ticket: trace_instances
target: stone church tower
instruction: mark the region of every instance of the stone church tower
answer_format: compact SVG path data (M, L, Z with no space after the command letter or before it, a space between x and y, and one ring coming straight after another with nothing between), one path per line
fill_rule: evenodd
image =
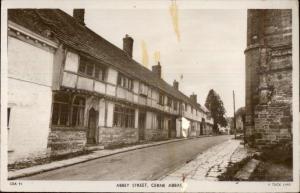
M245 51L246 61L246 137L249 144L261 148L284 141L292 141L292 10L284 9L249 9L247 15L247 47Z

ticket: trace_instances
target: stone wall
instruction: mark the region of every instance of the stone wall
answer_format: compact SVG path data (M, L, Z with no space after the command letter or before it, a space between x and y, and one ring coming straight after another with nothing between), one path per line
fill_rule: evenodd
M50 152L50 156L55 156L62 155L70 153L72 153L84 150L86 143L86 131L84 130L78 130L74 129L70 130L66 129L60 129L58 130L52 130L49 135L48 142L48 148Z
M152 140L154 141L159 140L168 139L168 130L166 128L162 129L154 128L147 128L149 129L145 129L145 140L151 141Z
M256 146L260 148L292 139L292 25L292 16L291 10L248 10L247 47L245 51L246 59L246 134L249 144Z
M257 105L255 111L255 144L260 147L264 147L271 144L275 144L286 141L286 140L290 140L292 136L291 137L292 118L290 110L290 105L283 103L274 103L269 105Z
M99 130L99 144L106 146L111 145L116 145L127 144L136 143L138 140L138 129L136 128L129 128L111 127L100 127Z

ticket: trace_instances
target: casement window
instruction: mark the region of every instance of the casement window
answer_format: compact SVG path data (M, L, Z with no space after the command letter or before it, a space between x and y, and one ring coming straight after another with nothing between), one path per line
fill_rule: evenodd
M80 74L82 74L89 77L99 80L104 81L105 79L105 75L106 67L102 65L91 62L91 61L81 57L78 72Z
M72 126L83 126L84 124L84 116L85 102L85 98L77 96L76 96L74 101L72 105Z
M160 93L159 95L159 99L158 104L163 106L164 104L164 95Z
M174 99L173 108L176 112L178 108L178 102L175 100Z
M117 85L127 89L129 90L133 90L133 80L120 73L118 75Z
M114 114L113 125L116 127L133 128L134 128L135 120L135 110L131 108L129 108L125 106L115 104L114 110Z
M59 126L68 126L69 124L70 107L69 102L70 104L70 97L68 94L62 93L55 93L54 97L52 113L52 125Z
M172 105L172 99L169 97L167 97L167 106L171 107Z
M158 129L162 130L163 128L164 130L164 119L162 115L160 114L158 114L157 117L157 123Z
M76 96L70 97L72 96L66 93L56 93L55 92L53 101L52 118L52 125L55 126L72 126L74 127L79 126L83 126L84 124L84 116L85 102L85 98L80 96Z

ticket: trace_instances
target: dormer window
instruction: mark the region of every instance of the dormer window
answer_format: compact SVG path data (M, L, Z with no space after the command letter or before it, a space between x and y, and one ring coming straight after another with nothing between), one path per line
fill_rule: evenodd
M105 75L106 67L102 65L98 64L95 63L89 60L84 58L80 58L80 62L79 66L78 73L91 78L98 80L104 81L105 77Z

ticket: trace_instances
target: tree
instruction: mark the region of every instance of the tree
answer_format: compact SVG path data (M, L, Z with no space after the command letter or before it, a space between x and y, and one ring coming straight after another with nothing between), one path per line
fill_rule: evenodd
M245 120L246 114L245 107L240 107L235 113L236 117L239 118L240 117L242 121L244 131L243 132L245 131Z
M242 119L244 121L246 113L245 111L245 107L240 107L236 112L235 114L237 118L238 117L240 116Z
M211 89L208 94L206 99L205 106L210 112L214 122L213 128L213 132L215 133L219 133L218 123L221 126L225 127L227 126L227 122L225 116L226 111L224 107L223 102L218 94L212 89Z

